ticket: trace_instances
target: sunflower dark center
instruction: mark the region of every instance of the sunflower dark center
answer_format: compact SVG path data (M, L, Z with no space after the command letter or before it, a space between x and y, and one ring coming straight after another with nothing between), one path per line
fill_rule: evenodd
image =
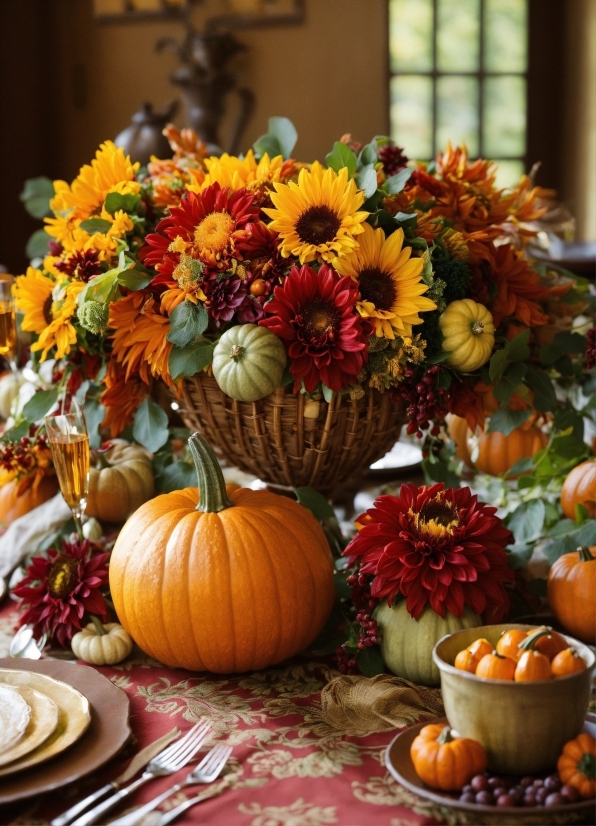
M335 237L341 225L341 221L336 212L326 206L322 205L320 206L313 206L303 212L296 223L295 229L300 239L303 243L311 244L315 246L331 242Z
M58 556L54 561L51 566L48 573L47 580L49 593L55 598L60 599L65 599L75 589L79 582L78 573L78 561L62 556Z
M358 277L361 299L372 303L376 309L390 311L394 304L397 297L397 291L396 286L389 273L383 271L378 268L373 267L364 269L359 273Z
M52 312L52 307L53 301L51 293L46 299L43 305L43 315L47 325L51 324L53 319Z

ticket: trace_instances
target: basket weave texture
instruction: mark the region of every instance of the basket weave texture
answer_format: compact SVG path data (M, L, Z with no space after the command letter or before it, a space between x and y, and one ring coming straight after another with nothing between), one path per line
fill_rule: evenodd
M289 389L279 388L268 396L255 402L240 402L232 399L221 390L212 376L202 373L183 381L179 401L181 405L179 412L188 428L199 431L227 462L270 483L294 487L309 486L324 492L332 491L382 457L397 440L406 417L402 407L393 403L387 395L367 387L362 399L352 400L346 395L335 394L329 404L321 399L317 418L304 418L306 400L303 394L294 395Z

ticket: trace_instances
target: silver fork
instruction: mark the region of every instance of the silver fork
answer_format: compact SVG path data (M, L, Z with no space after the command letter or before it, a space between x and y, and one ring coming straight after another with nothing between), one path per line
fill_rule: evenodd
M153 778L172 774L187 764L202 745L210 730L210 725L207 721L194 726L181 740L177 741L150 762L141 777L80 817L72 822L71 826L89 826L98 822L104 814L114 808L118 803L147 782Z
M218 777L225 765L232 751L230 746L218 745L211 749L204 758L183 781L173 786L140 808L131 813L111 822L109 826L135 826L143 819L145 815L157 808L157 806L170 796L187 786L212 783Z

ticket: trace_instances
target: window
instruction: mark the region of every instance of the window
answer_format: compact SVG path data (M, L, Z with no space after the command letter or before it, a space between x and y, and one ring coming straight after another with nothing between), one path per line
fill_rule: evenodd
M527 57L528 47L527 0L389 0L390 80L390 116L392 137L412 159L431 160L450 140L453 145L465 142L472 158L480 156L496 160L499 165L498 183L502 186L513 184L523 174L526 164Z

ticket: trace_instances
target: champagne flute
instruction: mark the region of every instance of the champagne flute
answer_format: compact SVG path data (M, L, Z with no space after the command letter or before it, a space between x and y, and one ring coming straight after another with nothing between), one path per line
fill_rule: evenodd
M16 359L17 355L17 341L16 318L15 301L12 293L13 281L12 276L3 274L0 277L0 356L4 357L9 363L13 374L16 375L17 371Z
M83 407L74 400L70 412L44 418L54 464L63 496L72 512L79 538L83 540L82 525L82 516L85 510L89 484L90 458L89 442Z

